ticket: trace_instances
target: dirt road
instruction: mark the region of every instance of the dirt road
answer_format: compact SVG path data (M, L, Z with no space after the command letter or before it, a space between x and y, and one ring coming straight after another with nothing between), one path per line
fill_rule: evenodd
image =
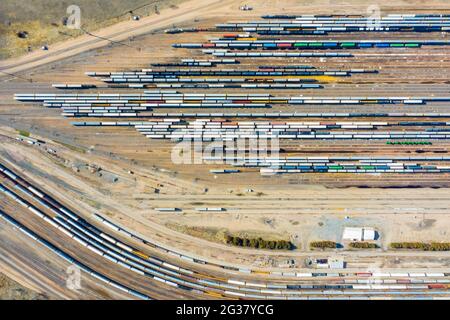
M106 46L111 43L109 40L117 42L123 41L129 38L145 34L152 31L190 20L207 13L210 15L223 6L223 2L216 0L192 0L182 4L176 9L169 9L162 11L160 15L152 16L143 18L139 21L127 21L105 28L94 33L97 37L86 34L77 38L58 43L51 47L49 51L36 51L19 58L8 59L0 62L0 72L12 74L23 71L66 58L91 50Z

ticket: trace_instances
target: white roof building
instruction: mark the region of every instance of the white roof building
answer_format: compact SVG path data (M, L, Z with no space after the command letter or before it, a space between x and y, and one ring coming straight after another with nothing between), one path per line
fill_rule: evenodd
M375 240L376 238L376 231L372 228L363 228L363 240Z
M343 239L345 240L356 241L360 241L375 240L376 236L376 232L373 228L361 227L346 227L344 230L343 235Z
M345 268L346 264L344 260L340 259L329 259L329 268L332 269L341 269Z

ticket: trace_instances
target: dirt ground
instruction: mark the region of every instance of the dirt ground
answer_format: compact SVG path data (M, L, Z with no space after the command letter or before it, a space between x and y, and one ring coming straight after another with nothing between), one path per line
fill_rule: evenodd
M27 288L22 286L16 282L5 276L5 275L0 273L0 300L46 300L47 298L43 295L35 292Z
M103 1L88 1L84 0L74 1L58 1L40 0L31 2L23 2L11 0L4 0L0 5L0 60L19 56L29 52L28 48L38 51L44 45L51 45L56 42L80 36L83 32L79 30L69 29L63 24L63 20L68 18L67 9L72 5L76 5L80 8L81 28L90 32L94 32L99 29L123 21L130 20L132 15L145 16L160 14L161 10L177 7L181 0L159 0L154 1L138 0L125 1L115 0L108 0L108 5L105 6ZM17 36L18 32L27 32L28 36L24 39Z
M343 228L347 226L372 226L382 234L378 242L381 248L372 253L366 252L370 260L379 260L379 255L388 257L399 254L386 249L391 241L448 241L449 222L446 216L449 207L446 189L394 189L387 192L382 189L327 189L319 186L285 190L259 187L260 195L234 195L219 187L211 188L206 194L201 188L188 190L190 185L181 179L154 170L133 166L134 174L130 175L120 160L89 154L84 154L47 141L46 147L56 150L57 156L45 152L40 148L2 138L1 157L9 163L20 168L44 188L91 219L89 212L96 212L144 236L196 255L220 261L235 261L243 265L253 265L254 261L269 256L275 267L281 265L289 257L297 257L301 262L304 256L325 254L309 251L308 242L316 240L330 240L341 242ZM166 223L176 223L181 225L208 228L221 228L237 233L257 233L262 236L274 234L288 236L298 249L291 252L275 252L232 248L223 244L202 240L202 234L195 237L168 229ZM101 176L87 169L74 170L72 166L74 162L85 165L94 164L107 174ZM223 207L227 210L221 213L201 213L194 210L196 206ZM179 213L164 213L153 211L154 207L180 207L183 211ZM155 194L152 186L165 185L170 192ZM338 252L348 256L351 261L359 261L348 248ZM409 252L405 259L409 263L423 253ZM115 182L110 179L111 175L119 179ZM416 265L423 265L419 260ZM220 248L220 255L216 250Z

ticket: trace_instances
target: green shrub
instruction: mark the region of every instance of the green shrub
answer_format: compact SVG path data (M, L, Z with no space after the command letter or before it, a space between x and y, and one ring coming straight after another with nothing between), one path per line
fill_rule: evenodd
M450 243L446 242L441 243L437 242L426 243L420 242L394 242L389 245L393 249L404 249L430 251L450 251Z
M332 241L314 241L310 243L310 247L313 248L322 248L320 249L329 248L333 248L333 249L337 247L337 243Z
M23 130L19 130L18 133L19 131L19 135L26 137L30 137L30 132Z
M450 249L450 243L444 243L432 242L430 245L430 251L449 251Z
M348 245L352 248L369 249L373 249L378 248L378 245L374 243L364 242L352 242Z
M291 250L295 247L290 241L282 240L265 240L260 237L258 238L244 238L227 234L224 239L226 243L236 246L253 248L257 249L286 250Z

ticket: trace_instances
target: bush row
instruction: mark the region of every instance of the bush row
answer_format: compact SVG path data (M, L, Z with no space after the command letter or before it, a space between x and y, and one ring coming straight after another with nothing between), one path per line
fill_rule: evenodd
M352 242L348 245L352 248L370 249L378 248L378 245L374 243L366 242Z
M313 248L335 248L337 247L337 243L332 241L314 241L310 243L310 247Z
M30 137L30 132L23 130L19 130L18 133L19 131L19 135L26 137Z
M391 145L432 145L432 142L426 141L387 141L386 144Z
M281 250L290 250L294 249L294 245L290 241L284 240L265 240L261 238L243 238L238 236L234 236L227 234L225 237L225 241L227 244L231 244L236 246L254 248L262 249Z
M411 249L427 251L449 251L450 249L450 243L447 242L443 243L433 242L429 243L417 242L394 242L389 245L393 249Z

